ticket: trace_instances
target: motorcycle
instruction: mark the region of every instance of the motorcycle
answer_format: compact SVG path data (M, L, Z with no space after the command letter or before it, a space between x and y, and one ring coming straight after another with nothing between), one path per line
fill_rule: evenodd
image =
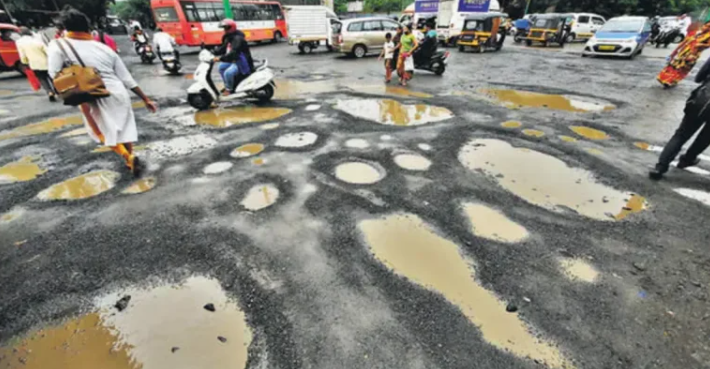
M414 65L415 69L424 70L432 72L438 75L442 75L445 71L448 59L451 54L447 51L436 51L429 57L417 57L417 54L415 52L414 59Z
M182 66L177 56L174 52L164 52L158 51L162 60L163 67L168 73L172 75L176 75L180 73Z
M265 58L263 61L254 61L254 70L252 74L240 81L234 81L238 83L234 93L225 97L221 95L212 79L212 72L215 64L214 59L214 55L207 49L201 51L198 57L200 63L194 73L194 78L195 82L188 89L188 103L193 107L199 110L204 110L210 107L214 103L245 98L255 98L262 102L267 102L271 100L275 92L276 85L273 80L274 76L272 70L268 68L268 62Z
M681 42L684 38L681 32L680 27L675 26L671 27L663 27L658 36L654 39L656 48L659 48L662 44L666 49L672 42Z
M141 59L141 63L146 64L151 64L156 57L152 47L148 42L147 37L143 34L137 35L134 41L135 42L134 46L137 53Z
M518 28L517 27L514 35L514 42L517 43L522 43L527 36L528 34L528 29Z

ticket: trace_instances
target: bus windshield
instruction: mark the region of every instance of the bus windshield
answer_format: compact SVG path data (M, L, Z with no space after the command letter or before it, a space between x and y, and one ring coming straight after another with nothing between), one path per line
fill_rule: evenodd
M634 19L630 20L617 19L613 19L608 22L601 28L599 32L614 32L618 33L627 32L639 32L643 28L644 24L644 20L638 20Z

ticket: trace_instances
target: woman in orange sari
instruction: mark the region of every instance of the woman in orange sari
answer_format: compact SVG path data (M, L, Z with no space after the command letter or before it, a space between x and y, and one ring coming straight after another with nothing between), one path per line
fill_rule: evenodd
M698 60L702 51L710 47L710 22L708 22L694 34L686 38L674 51L669 57L669 63L658 75L657 80L666 88L674 87L688 75Z

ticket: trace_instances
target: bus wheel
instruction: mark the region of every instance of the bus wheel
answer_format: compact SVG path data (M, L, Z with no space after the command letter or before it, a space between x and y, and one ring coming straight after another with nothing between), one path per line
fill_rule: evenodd
M282 41L283 37L283 36L280 31L276 31L272 40L272 43L278 43Z

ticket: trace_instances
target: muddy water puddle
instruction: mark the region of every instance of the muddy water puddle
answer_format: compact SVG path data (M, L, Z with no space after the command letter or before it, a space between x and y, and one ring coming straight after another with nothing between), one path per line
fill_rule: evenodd
M262 122L276 119L291 113L291 110L286 108L275 108L244 106L230 108L214 109L195 113L194 118L195 123L219 128L225 128L236 125Z
M234 158L245 158L253 156L258 154L264 151L265 147L263 144L255 143L248 143L238 147L231 152L230 156Z
M403 104L395 100L385 99L349 99L347 100L338 100L335 108L351 115L385 125L404 126L416 126L434 122L438 122L452 118L454 114L446 108L422 104L411 105Z
M413 171L425 171L429 169L432 163L429 159L420 155L414 154L399 154L394 157L394 161L396 165L403 169Z
M609 136L606 132L588 127L580 126L570 126L569 128L578 135L591 140L605 140L609 138Z
M257 211L269 207L275 203L279 199L280 192L276 186L269 183L255 185L249 189L241 203L241 204L246 210Z
M351 162L345 162L340 164L335 167L335 176L340 180L347 183L354 184L364 185L377 183L385 177L384 173L373 165L367 163L356 161Z
M134 182L120 193L125 194L138 194L147 192L151 190L155 187L157 183L157 179L154 177L147 177L138 180Z
M83 124L82 116L72 116L61 118L53 118L48 120L19 127L12 130L0 133L0 141L9 139L42 134L49 133L59 130L69 126L73 126Z
M13 209L6 213L0 215L0 224L4 223L8 223L18 219L24 214L25 210L24 208L13 208Z
M423 98L430 98L434 96L423 92L414 91L407 88L398 86L382 85L367 85L363 86L356 85L352 86L348 86L351 90L367 94L380 95L391 95L404 97Z
M318 139L318 135L312 132L305 131L299 132L289 133L279 136L275 142L275 146L279 147L288 148L299 148L309 146L315 143Z
M369 249L376 259L399 275L429 290L442 295L460 310L482 334L484 339L496 347L522 357L526 357L544 363L553 368L561 368L569 363L553 344L535 336L517 314L506 312L506 303L497 297L495 293L484 288L476 279L472 263L461 255L461 251L455 243L439 235L435 229L414 214L395 214L381 218L362 221L357 225Z
M633 213L642 211L647 207L646 200L629 192L623 192L599 183L591 172L578 168L569 167L565 162L552 156L528 149L514 147L503 141L492 139L474 139L462 147L458 157L460 162L470 170L481 171L486 174L500 186L530 203L552 211L562 213L568 210L572 210L579 214L590 218L609 221L622 219Z
M291 79L275 80L277 87L274 95L274 99L281 100L292 100L305 99L311 96L324 93L333 92L338 90L338 84L333 81L327 80L316 81L308 82Z
M573 143L579 141L575 138L570 136L563 135L558 136L558 138L564 142Z
M500 124L502 128L518 128L522 126L522 123L518 121L507 121Z
M39 159L35 157L26 156L17 161L0 166L0 184L30 181L47 172L37 163Z
M522 131L522 133L528 136L539 138L544 136L545 134L543 131L531 129L526 129Z
M594 283L598 279L599 273L594 266L585 260L577 258L559 258L558 261L560 267L565 275L572 280L590 283Z
M93 197L105 192L113 188L120 177L118 173L111 171L104 170L92 172L75 177L54 185L44 190L37 195L38 199L43 200L78 200Z
M543 108L573 112L598 112L612 110L616 106L606 101L591 98L572 95L563 95L547 94L527 91L506 89L482 89L480 92L509 108L520 108L524 107Z
M462 204L464 213L468 218L471 224L473 234L480 237L495 241L510 243L517 243L523 241L528 238L529 234L525 228L517 223L511 220L499 210L481 204L471 203Z

